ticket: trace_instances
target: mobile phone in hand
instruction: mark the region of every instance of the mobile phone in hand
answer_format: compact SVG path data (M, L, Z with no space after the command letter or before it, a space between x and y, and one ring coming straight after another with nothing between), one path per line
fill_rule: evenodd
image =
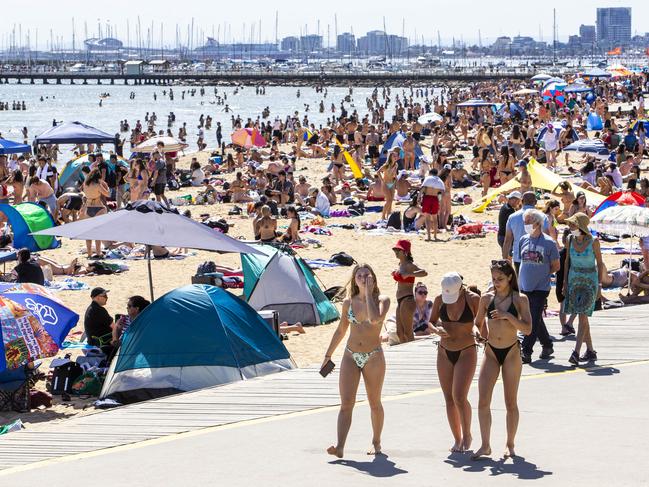
M319 372L322 377L325 377L331 373L335 367L335 365L330 359L321 369Z

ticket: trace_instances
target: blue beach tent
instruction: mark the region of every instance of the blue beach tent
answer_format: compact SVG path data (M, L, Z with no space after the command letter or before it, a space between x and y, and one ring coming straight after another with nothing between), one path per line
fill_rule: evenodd
M312 270L290 247L269 245L251 244L261 254L241 254L242 267L244 275L244 295L247 302L256 310L274 310L278 312L280 322L286 321L291 324L299 322L306 324L321 324L339 319L339 314L336 308L323 293Z
M34 140L34 144L90 144L88 143L101 144L105 143L116 144L116 137L91 126L90 126L77 121L62 123L45 131Z
M378 167L384 164L387 160L388 155L390 151L396 147L401 149L403 146L403 142L407 139L406 135L402 132L396 132L388 138L383 146L379 159ZM419 167L419 161L424 155L423 151L417 142L415 145L415 167Z
M31 153L31 147L28 145L4 139L0 138L0 155L14 154L18 154Z
M124 334L121 346L110 366L100 397L114 399L123 404L249 379L295 368L290 355L272 328L244 301L218 287L203 285L189 285L171 291L149 305L133 322Z
M59 185L61 188L76 187L77 183L83 180L82 168L85 166L90 166L90 162L88 158L89 154L86 153L78 157L67 162L63 169L61 170L59 178ZM106 151L102 151L105 162L106 161L109 173L115 172L116 167L117 166L110 161L110 153ZM118 156L116 163L128 169L129 165L128 162L121 157Z
M34 236L30 233L51 228L55 226L54 219L47 209L43 208L41 205L29 202L25 202L15 206L7 204L0 204L0 211L6 215L13 232L13 247L18 249L25 247L34 252L50 249L54 249L60 247L60 241L52 236Z

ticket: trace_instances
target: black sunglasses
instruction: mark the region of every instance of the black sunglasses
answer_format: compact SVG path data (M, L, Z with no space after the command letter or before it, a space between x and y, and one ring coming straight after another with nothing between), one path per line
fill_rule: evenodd
M491 263L491 267L494 268L499 268L506 267L512 264L507 260L502 259L500 260L492 260Z
M428 291L424 291L426 290L422 291L417 291L417 294L422 295L427 295L428 293Z

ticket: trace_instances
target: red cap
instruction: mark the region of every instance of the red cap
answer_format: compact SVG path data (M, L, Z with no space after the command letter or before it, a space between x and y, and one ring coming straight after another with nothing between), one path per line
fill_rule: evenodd
M409 254L411 251L411 243L409 240L401 239L403 240L398 240L396 244L393 246L393 250L396 249L402 250L404 252Z

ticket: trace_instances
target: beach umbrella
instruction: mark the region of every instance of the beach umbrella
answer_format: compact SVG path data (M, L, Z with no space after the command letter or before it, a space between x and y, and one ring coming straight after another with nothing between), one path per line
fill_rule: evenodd
M182 151L189 146L173 137L165 136L155 136L144 141L133 148L132 151L136 153L151 153L155 151L159 142L162 142L165 146L160 150L164 153Z
M572 151L592 155L599 159L606 159L610 156L610 152L606 145L600 139L583 139L573 142L562 150L569 152Z
M28 145L0 138L0 155L12 154L19 153L31 153L31 147Z
M640 194L633 191L626 191L618 191L607 197L597 208L594 213L594 215L612 206L624 205L639 206L643 206L646 198Z
M545 81L551 78L552 78L552 76L548 74L544 73L540 73L535 75L530 79L533 81Z
M615 65L611 66L606 70L611 74L612 77L624 77L633 76L635 73L623 65L619 64Z
M42 358L55 356L59 348L70 329L76 325L79 317L73 312L56 302L39 295L16 293L7 293L0 295L0 331L4 347L4 353L0 354L0 371L8 369L15 369L26 363Z
M580 83L574 83L566 86L564 90L565 93L583 93L592 91L592 88L584 84Z
M633 237L649 237L649 208L632 205L618 205L616 206L611 206L601 211L592 217L591 222L591 228L597 232L620 236L628 235L631 241L629 247L629 260L633 252ZM629 271L628 288L628 295L630 292L631 273Z
M524 88L511 93L514 94L512 95L519 96L526 95L539 94L539 91L534 89Z
M611 77L611 73L603 69L596 67L582 73L582 76L589 78L609 78Z
M154 201L140 200L127 205L124 209L87 219L77 221L34 233L34 235L48 235L64 237L79 240L94 240L118 242L131 242L149 246L147 254L150 292L153 300L153 285L150 261L151 257L150 246L175 247L225 252L258 254L259 251L247 244L223 234L180 214L174 209L170 209Z
M263 147L267 144L265 139L257 129L247 128L242 128L234 132L231 136L232 144L240 146L245 148L258 147Z
M431 112L423 115L418 118L418 122L421 124L428 125L426 124L431 124L443 121L443 117L439 114L435 112Z
M457 107L485 107L490 106L488 107L495 105L495 103L486 101L482 99L471 99L457 104Z

